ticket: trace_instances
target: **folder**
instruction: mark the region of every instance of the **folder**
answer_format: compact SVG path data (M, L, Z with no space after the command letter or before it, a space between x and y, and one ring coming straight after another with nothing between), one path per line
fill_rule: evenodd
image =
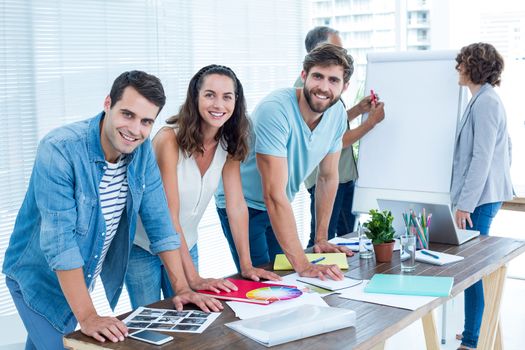
M310 262L323 257L326 258L318 263L320 265L337 265L341 269L348 269L349 265L348 266L347 258L345 253L307 253L306 256ZM293 268L288 260L284 254L276 254L273 270L293 270Z
M452 277L428 276L405 275L385 274L375 274L365 288L366 293L394 294L401 295L413 295L426 296L445 297L450 295L454 280Z
M207 290L197 290L198 293L207 295L219 299L267 305L276 301L293 299L299 297L302 293L296 286L292 286L277 284L265 283L249 280L244 280L229 278L226 279L237 286L238 290L227 292L222 290L218 293Z
M237 321L224 324L228 327L267 347L273 346L320 334L329 332L348 327L354 327L356 323L356 314L353 310L331 307L325 307L313 305L302 305L297 307L276 313L256 317L245 320Z

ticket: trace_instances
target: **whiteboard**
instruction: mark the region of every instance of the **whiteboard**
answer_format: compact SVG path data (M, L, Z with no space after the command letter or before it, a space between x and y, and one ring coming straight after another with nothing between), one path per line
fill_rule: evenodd
M412 201L449 204L453 156L456 131L460 115L466 104L466 92L458 84L458 75L455 69L456 51L416 51L412 52L380 53L368 54L366 91L374 90L385 103L385 119L362 138L359 145L358 168L359 177L356 183L352 212L363 213L378 207L377 199L395 199Z

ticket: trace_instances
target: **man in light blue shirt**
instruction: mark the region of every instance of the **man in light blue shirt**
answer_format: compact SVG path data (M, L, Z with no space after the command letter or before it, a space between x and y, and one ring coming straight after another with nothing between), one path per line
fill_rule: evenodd
M20 209L5 257L3 271L6 275L6 283L28 333L26 349L63 349L62 336L73 331L78 322L83 333L100 341L123 341L128 331L126 325L116 318L99 316L89 295L99 272L110 306L115 307L121 292L138 215L140 215L151 243L151 251L159 254L168 270L173 287L178 295L172 300L179 311L185 303L193 303L204 309L218 311L221 307L219 301L195 293L189 288L184 275L178 250L180 243L171 221L158 167L148 138L154 121L165 103L165 94L159 79L144 72L132 71L121 74L115 81L110 93L104 101L104 111L93 118L55 129L43 138L39 145L27 193Z
M240 167L244 194L249 210L249 231L251 256L254 265L268 263L278 253L284 252L296 271L303 276L338 279L344 277L336 265L316 265L309 263L300 244L291 203L301 184L319 163L318 196L316 208L317 222L315 252L343 252L353 254L346 248L327 243L328 224L338 184L338 165L343 135L346 129L346 112L340 98L342 92L346 90L353 70L353 61L343 48L330 44L324 44L311 51L305 58L301 75L304 85L302 89L284 89L275 91L263 99L256 108L252 116L253 126L252 146L249 157ZM239 267L225 209L224 194L220 188L215 196L221 223L236 263Z

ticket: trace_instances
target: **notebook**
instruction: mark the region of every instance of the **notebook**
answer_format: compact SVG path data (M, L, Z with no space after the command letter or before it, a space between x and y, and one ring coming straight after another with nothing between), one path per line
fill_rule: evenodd
M416 252L415 257L416 261L436 265L443 265L453 263L460 261L464 259L464 257L445 253L428 250L421 250ZM423 251L427 252L428 254L423 253Z
M367 285L364 290L367 293L394 294L401 295L410 295L429 296L442 297L449 296L453 285L454 279L451 277L429 276L406 275L384 274L375 274Z
M237 286L238 290L229 292L222 291L219 293L207 290L198 290L197 293L208 295L218 299L228 300L261 304L269 304L281 300L289 300L299 297L303 293L295 286L281 285L277 284L265 283L248 280L243 280L228 278L228 280Z
M328 307L312 305L302 305L284 311L256 317L249 319L224 324L230 328L267 347L281 344L304 338L345 328L355 326L356 322L356 313L352 310L332 307Z
M429 228L429 238L430 242L443 243L447 244L460 245L480 235L479 231L460 229L456 227L449 204L424 203L396 200L392 200L376 199L381 210L390 210L394 217L393 225L397 235L405 234L405 226L402 217L402 213L412 210L417 214L423 212L424 207L427 214L432 214L431 224Z
M316 264L323 265L330 265L335 264L341 269L348 269L349 265L348 266L347 258L345 253L307 253L306 256L310 262L323 257L326 258ZM293 270L292 266L284 254L276 254L273 270Z

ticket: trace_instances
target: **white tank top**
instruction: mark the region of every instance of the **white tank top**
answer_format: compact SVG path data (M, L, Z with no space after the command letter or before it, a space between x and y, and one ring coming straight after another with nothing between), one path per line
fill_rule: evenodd
M179 157L177 167L179 197L179 221L183 230L188 249L190 249L197 243L198 237L198 225L208 205L218 186L222 174L222 170L227 158L227 152L219 142L211 163L204 175L202 177L194 156L186 157L181 149L179 149ZM149 248L150 243L139 216L137 223L137 229L134 243L144 249L151 252Z

